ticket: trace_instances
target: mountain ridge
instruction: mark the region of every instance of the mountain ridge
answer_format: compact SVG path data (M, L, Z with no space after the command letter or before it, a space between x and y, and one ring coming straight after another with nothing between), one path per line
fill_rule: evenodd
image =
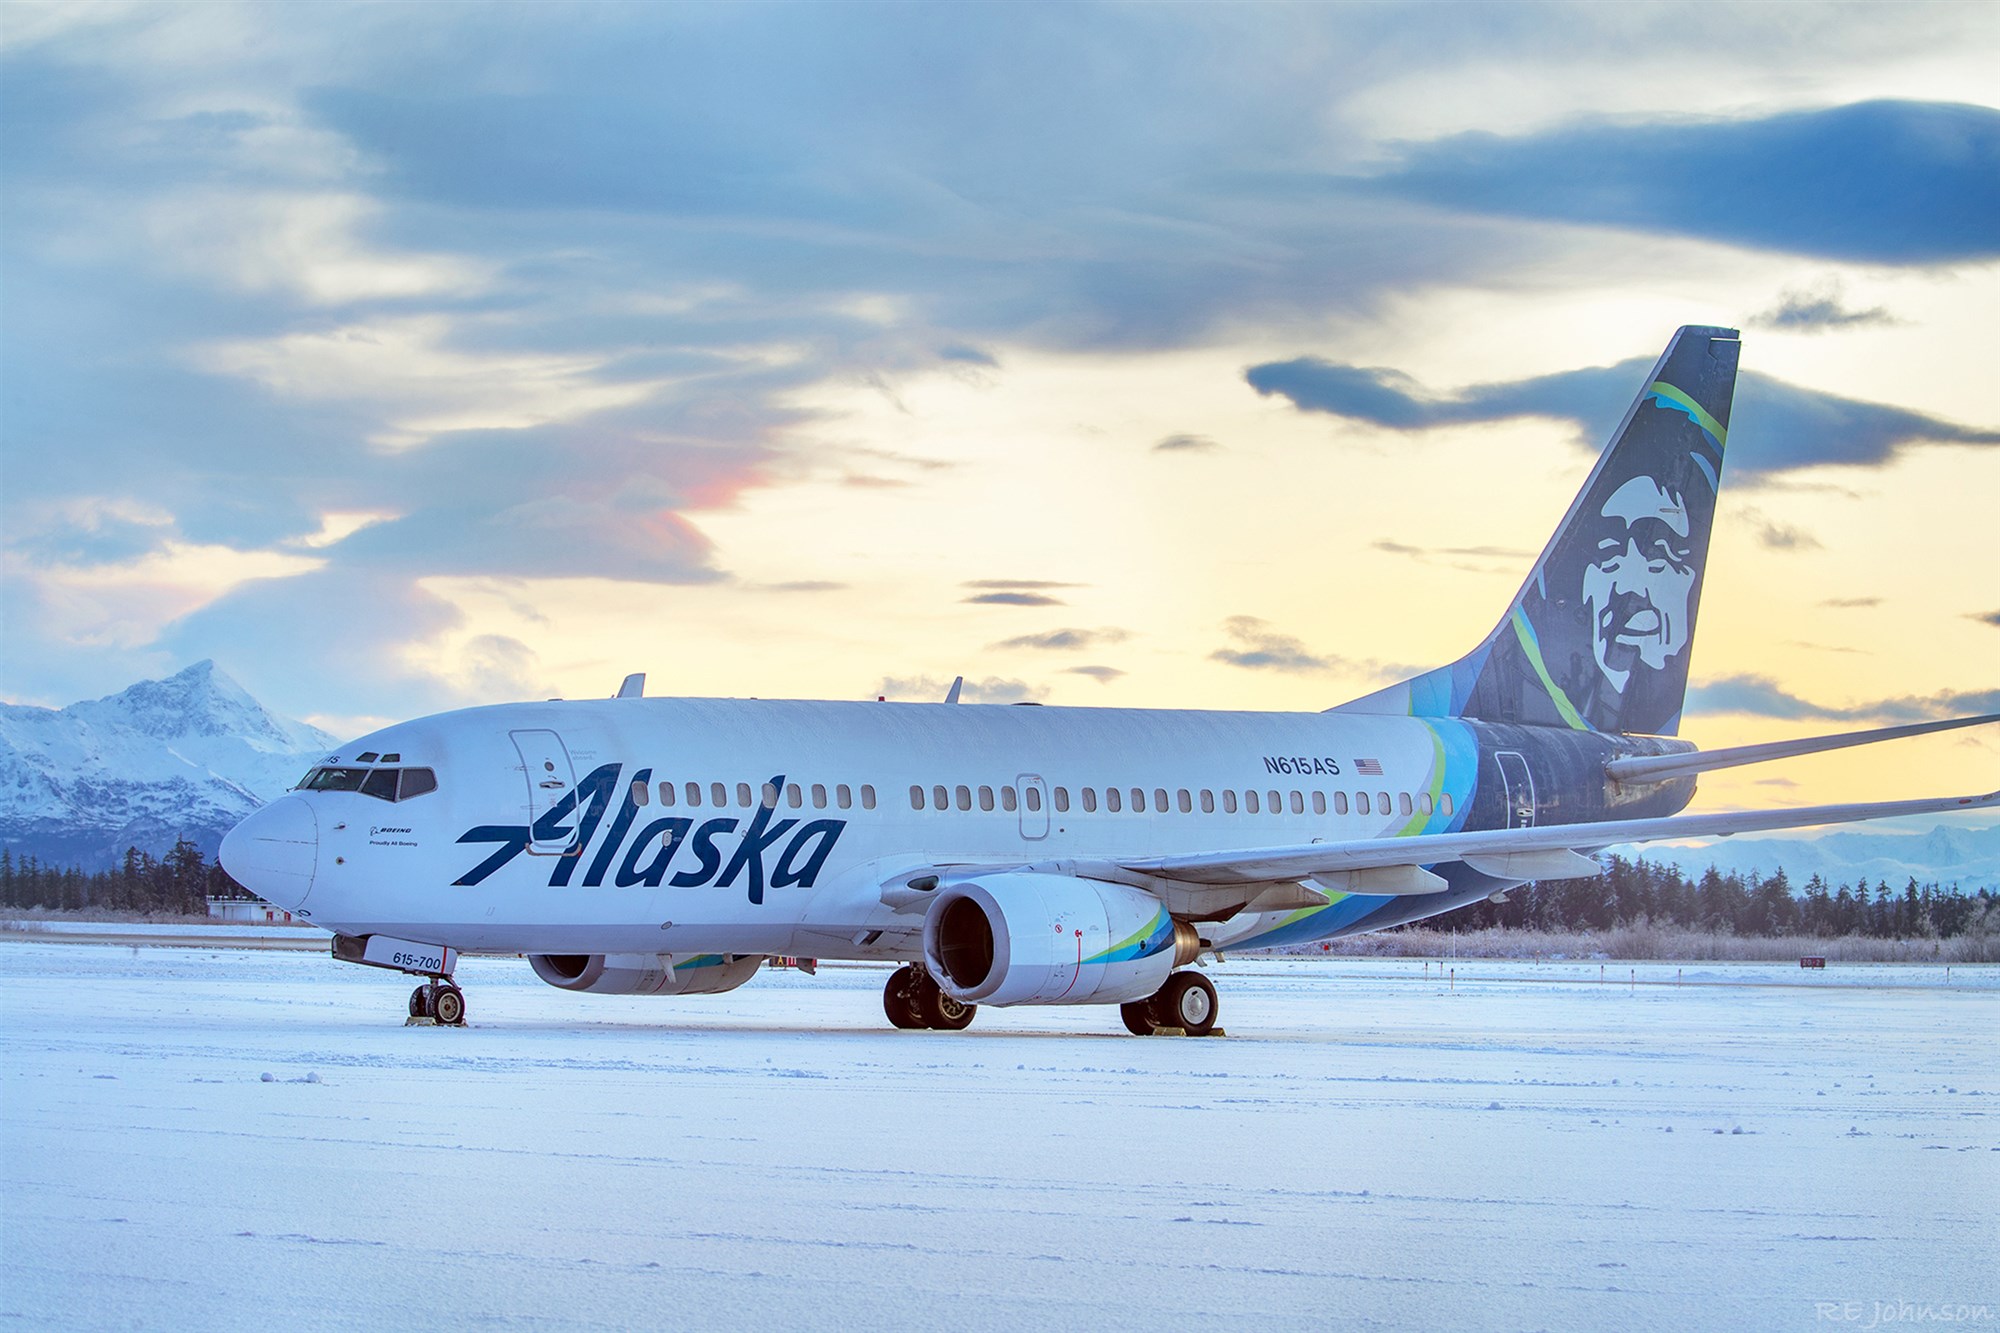
M184 836L212 855L225 832L249 812L291 787L315 756L335 746L336 738L308 724L279 716L264 707L211 660L204 659L165 679L138 682L121 692L57 709L0 703L0 844L16 855L93 870L113 865L129 845L160 855Z

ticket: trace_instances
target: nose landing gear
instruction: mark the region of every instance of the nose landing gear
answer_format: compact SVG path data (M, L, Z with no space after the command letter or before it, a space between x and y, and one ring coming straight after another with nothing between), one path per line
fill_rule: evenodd
M465 1026L465 1000L462 990L446 977L435 977L413 990L409 1003L409 1016L406 1025Z

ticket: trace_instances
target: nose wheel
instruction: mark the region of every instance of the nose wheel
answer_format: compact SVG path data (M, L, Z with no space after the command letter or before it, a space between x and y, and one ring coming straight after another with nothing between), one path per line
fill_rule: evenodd
M462 990L448 979L436 978L414 989L409 1000L409 1019L412 1024L426 1023L444 1026L465 1026L465 1000Z

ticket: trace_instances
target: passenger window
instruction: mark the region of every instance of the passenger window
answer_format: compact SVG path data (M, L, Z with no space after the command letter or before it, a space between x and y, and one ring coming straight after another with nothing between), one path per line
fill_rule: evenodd
M1433 811L1433 798L1429 792L1419 794L1417 799L1419 812L1425 815L1430 815Z
M1177 807L1181 813L1191 813L1193 808L1192 795L1188 789L1178 789L1176 793L1176 801Z
M1156 812L1165 813L1169 810L1167 793L1165 789L1155 789L1153 793L1153 808Z
M1347 794L1343 792L1335 792L1333 796L1333 808L1336 815L1346 816L1349 812L1349 800Z
M875 789L869 784L863 784L860 789L861 805L864 810L872 810L876 808L876 796Z
M1283 806L1281 792L1272 789L1268 794L1268 809L1270 813L1275 814L1282 813Z
M728 803L727 787L722 782L715 782L710 784L709 793L712 805L718 808L725 807Z
M1016 790L1011 784L1000 788L999 793L1002 809L1007 812L1016 812L1018 804Z
M909 794L911 809L920 811L925 808L924 788L920 785L912 785Z
M1028 812L1039 812L1042 808L1041 792L1038 788L1030 786L1025 789L1025 801Z
M1407 792L1401 792L1398 797L1399 813L1406 817L1413 814L1413 804L1411 794Z
M839 809L845 810L851 808L852 800L852 791L849 785L845 783L836 785L835 792L836 804Z
M1098 808L1098 801L1095 789L1091 787L1080 788L1082 809L1086 812L1095 812Z
M670 782L660 782L658 786L658 801L663 806L671 806L675 805L676 791L675 785Z
M437 789L438 784L433 769L420 767L406 769L402 771L399 799L406 800L428 793Z
M788 783L786 787L786 802L789 807L794 809L801 808L803 804L803 792L801 786L795 783Z
M1379 814L1388 815L1391 810L1390 795L1385 791L1376 793L1377 809Z
M687 782L685 786L686 805L698 807L702 804L701 789L700 784L693 782Z
M634 780L631 784L631 803L637 807L647 806L650 802L650 790L647 784L641 780Z
M1105 807L1108 812L1115 813L1121 812L1122 804L1120 790L1114 787L1108 787L1105 792Z
M1139 788L1131 788L1130 793L1130 809L1136 813L1144 813L1147 808L1144 790Z
M759 798L762 808L768 810L777 808L780 793L777 788L770 783L760 784L759 793ZM739 786L739 794L747 794L747 788Z
M933 807L939 810L948 810L950 807L948 789L942 785L934 785L931 790L932 801Z
M393 769L376 769L369 772L361 787L361 794L391 802L396 801L399 770Z
M980 810L989 812L995 810L995 799L993 787L986 785L981 785L977 792Z
M1258 792L1254 790L1244 792L1244 811L1249 814L1260 814L1260 800Z
M1364 791L1356 794L1356 809L1359 814L1366 815L1371 814L1371 806L1369 794Z
M969 811L972 807L971 793L967 785L961 784L956 786L955 790L957 809L961 811Z
M1454 813L1452 797L1448 793L1440 795L1439 802L1440 813L1448 817Z
M1225 789L1222 793L1222 805L1224 813L1232 815L1238 813L1238 798L1236 792L1232 789Z
M1327 805L1325 793L1315 790L1311 795L1312 806L1314 815L1325 815L1327 811Z
M1070 799L1067 787L1058 785L1052 791L1052 797L1054 808L1057 812L1067 812L1070 808Z
M1202 812L1206 814L1213 814L1216 809L1215 795L1211 789L1201 789L1200 794L1200 804Z
M1302 793L1297 790L1292 790L1289 794L1290 811L1294 814L1303 814L1305 808Z
M812 805L816 809L825 809L827 805L827 791L824 784L814 783L811 788Z

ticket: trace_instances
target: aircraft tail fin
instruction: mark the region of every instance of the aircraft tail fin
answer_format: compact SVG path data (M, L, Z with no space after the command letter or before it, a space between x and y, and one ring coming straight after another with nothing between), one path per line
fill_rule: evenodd
M1499 625L1462 659L1341 706L1334 711L1453 717L1631 734L1674 735L1680 723L1696 616L1711 533L1740 349L1737 330L1689 325L1677 331Z

